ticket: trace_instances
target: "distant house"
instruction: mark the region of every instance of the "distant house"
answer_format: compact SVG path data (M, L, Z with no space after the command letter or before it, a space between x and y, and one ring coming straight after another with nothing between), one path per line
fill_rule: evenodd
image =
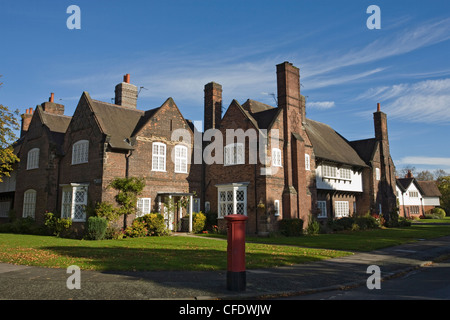
M441 194L434 181L419 181L413 177L413 176L410 170L404 178L397 178L397 194L399 206L399 212L400 216L409 218L423 216L428 211L440 205L440 198Z
M425 213L435 208L436 207L440 206L440 198L442 195L439 190L435 182L436 181L417 181L422 191L423 206L424 210Z

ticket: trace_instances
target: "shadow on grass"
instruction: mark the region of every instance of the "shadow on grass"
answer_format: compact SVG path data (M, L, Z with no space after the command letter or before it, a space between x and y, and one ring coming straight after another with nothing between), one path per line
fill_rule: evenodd
M221 271L227 270L227 250L213 249L172 249L105 247L99 248L83 246L71 247L49 246L41 249L52 251L66 260L73 261L83 270L110 271ZM265 248L261 246L246 251L246 269L266 268L298 264L317 261L333 257L333 252L329 251L300 248L292 248L288 251L275 251L270 247ZM64 268L67 266L58 266Z

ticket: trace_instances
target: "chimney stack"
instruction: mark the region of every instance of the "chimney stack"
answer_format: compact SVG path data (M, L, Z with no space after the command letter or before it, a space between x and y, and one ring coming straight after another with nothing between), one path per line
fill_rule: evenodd
M220 125L222 114L222 86L214 82L210 82L204 86L204 130L212 129L216 129L220 127Z
M123 78L123 82L116 85L115 90L115 104L121 106L133 108L137 108L137 102L138 90L136 86L130 83L130 74L126 74Z
M383 140L387 141L389 139L388 138L387 117L385 113L381 112L380 102L377 105L377 112L374 113L374 120L375 136L376 140Z
M54 100L54 93L51 93L48 102L45 102L41 105L43 109L44 112L60 115L64 115L64 109L65 109L64 105L55 103Z
M21 127L20 137L24 137L22 136L28 131L33 115L33 109L31 108L27 109L26 109L26 113L21 115L22 120Z
M413 178L413 174L412 174L411 170L408 170L408 172L405 178Z

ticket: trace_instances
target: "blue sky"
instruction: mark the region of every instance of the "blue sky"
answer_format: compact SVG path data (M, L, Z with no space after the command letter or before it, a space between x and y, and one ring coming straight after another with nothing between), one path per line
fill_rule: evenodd
M450 169L450 0L411 1L349 0L343 1L235 0L221 1L104 1L63 1L10 1L0 0L0 26L1 30L0 71L1 77L0 104L22 111L48 100L51 92L55 92L55 100L65 105L67 115L72 115L82 92L87 90L94 99L111 102L116 84L121 82L124 74L131 73L131 83L143 88L139 94L138 108L145 110L158 107L169 97L173 97L184 116L192 120L203 120L203 88L210 80L222 84L225 108L236 98L241 104L248 98L274 105L272 93L276 93L276 65L287 60L301 69L301 93L307 97L307 117L328 124L350 141L374 137L373 115L378 101L388 117L391 154L398 169L408 165L420 170ZM81 8L81 30L69 30L65 24L70 15L65 11L73 3ZM370 15L365 12L369 5L377 5L381 10L381 29L367 29L366 22Z

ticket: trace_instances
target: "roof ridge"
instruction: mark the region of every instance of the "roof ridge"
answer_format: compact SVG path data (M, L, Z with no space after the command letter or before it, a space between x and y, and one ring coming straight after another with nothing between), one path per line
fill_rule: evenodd
M124 109L127 110L136 111L142 113L143 113L146 111L132 107L128 107L120 105L114 104L107 102L99 100L93 99L91 97L91 101L95 102L96 103L102 103L111 106Z
M72 118L72 116L61 114L59 114L48 112L44 110L41 111L46 115L55 116L61 117Z

